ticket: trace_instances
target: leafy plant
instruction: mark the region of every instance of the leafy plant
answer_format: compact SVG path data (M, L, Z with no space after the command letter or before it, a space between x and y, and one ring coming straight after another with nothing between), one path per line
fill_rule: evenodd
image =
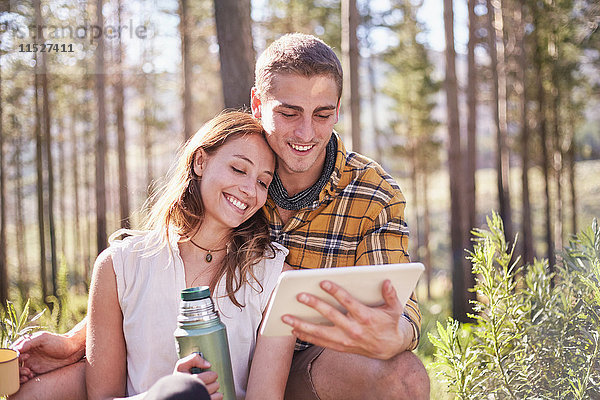
M474 304L475 324L460 324L450 318L445 326L438 323L437 334L429 334L430 340L436 348L436 369L457 399L594 399L600 396L600 232L597 221L572 239L562 255L554 273L550 272L547 261L537 259L532 265L520 266L518 257L514 257L514 247L505 241L502 221L496 213L487 219L487 230L473 230L475 245L469 256L476 279L477 299Z
M6 307L0 316L0 347L7 348L21 337L39 328L39 326L33 324L43 315L44 311L38 313L33 318L29 319L29 300L25 305L22 312L19 314L12 302L7 301Z

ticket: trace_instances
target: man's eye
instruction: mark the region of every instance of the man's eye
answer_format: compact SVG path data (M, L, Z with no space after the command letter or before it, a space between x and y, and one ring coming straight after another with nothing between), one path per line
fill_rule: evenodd
M292 117L296 115L293 113L281 112L279 113L285 117Z
M242 170L238 169L234 167L232 167L232 170L237 173L241 174L245 174L246 173Z
M262 181L263 180L258 180L259 184L265 188L266 189L268 188L268 184Z
M330 114L325 115L319 114L318 114L317 117L321 119L327 119L332 115Z

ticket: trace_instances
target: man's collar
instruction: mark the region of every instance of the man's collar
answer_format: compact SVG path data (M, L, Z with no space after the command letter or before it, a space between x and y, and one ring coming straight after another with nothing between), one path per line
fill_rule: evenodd
M334 131L333 134L337 142L337 151L335 164L333 172L325 186L321 192L319 196L319 201L321 202L327 194L333 196L336 192L342 177L342 173L346 165L347 152L343 143L338 133Z

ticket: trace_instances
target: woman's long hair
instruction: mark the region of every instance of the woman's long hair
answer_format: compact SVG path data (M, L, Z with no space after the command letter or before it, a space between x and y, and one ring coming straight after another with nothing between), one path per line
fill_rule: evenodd
M193 168L197 152L202 148L209 156L231 139L250 134L266 135L259 121L247 113L236 111L222 113L206 123L182 148L178 154L178 161L168 173L166 182L160 190L147 201L152 206L144 224L145 229L163 229L167 243L170 243L169 230L172 229L183 238L191 238L200 226L204 217L204 210L200 189L200 177L196 175ZM250 276L258 283L251 267L267 255L274 257L275 252L270 239L267 220L262 209L261 209L234 230L228 246L228 251L217 272L210 283L211 293L215 293L215 288L220 279L225 276L226 292L233 303L239 307L244 307L235 299L235 294L245 282L250 282Z

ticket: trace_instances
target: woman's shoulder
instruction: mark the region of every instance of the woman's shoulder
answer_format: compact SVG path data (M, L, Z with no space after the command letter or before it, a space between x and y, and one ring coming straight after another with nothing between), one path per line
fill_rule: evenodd
M167 239L166 233L162 230L141 230L119 229L109 237L109 248L115 251L154 251L159 250L164 247L166 247ZM171 232L168 239L177 241L178 238L173 238Z

